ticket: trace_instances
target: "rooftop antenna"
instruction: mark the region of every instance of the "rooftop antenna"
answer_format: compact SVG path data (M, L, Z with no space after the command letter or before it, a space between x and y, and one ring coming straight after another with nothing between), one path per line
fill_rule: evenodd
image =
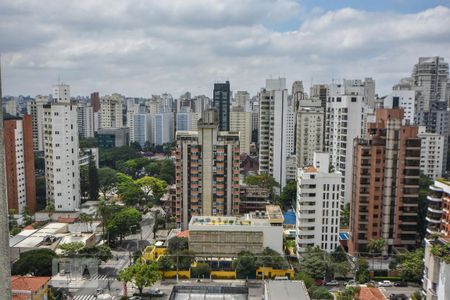
M2 271L0 273L0 294L4 295L5 299L12 299L11 290L11 276L9 251L9 224L6 189L6 172L4 159L0 159L0 254L0 267ZM4 158L4 134L3 121L2 96L1 71L1 55L0 57L0 157Z

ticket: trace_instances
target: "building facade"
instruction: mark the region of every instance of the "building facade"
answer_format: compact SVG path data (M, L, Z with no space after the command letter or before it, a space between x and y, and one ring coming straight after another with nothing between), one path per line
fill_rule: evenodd
M319 101L314 101L302 100L297 111L296 138L296 147L297 167L301 168L305 166L309 166L313 164L313 160L314 152L320 152L324 150L325 112Z
M286 88L286 78L280 78L278 79L266 79L266 88L261 90L258 95L259 101L260 116L259 141L259 158L260 160L259 171L270 175L279 183L281 190L286 184L286 159L294 147L294 142L293 113L294 109L293 104L288 102L288 92Z
M134 114L133 117L132 127L130 129L130 138L132 142L138 142L141 147L145 147L146 142L151 142L152 138L151 121L151 114Z
M229 131L230 129L229 124L230 126L230 113L231 97L230 84L228 80L224 83L215 83L213 93L213 106L218 110L219 120L219 131Z
M382 253L393 253L394 248L414 249L417 245L418 207L419 182L420 174L420 140L417 136L418 130L417 126L402 125L404 114L402 109L397 108L393 109L377 109L376 114L376 122L368 124L368 136L365 140L356 138L354 142L353 175L353 186L351 206L349 253L364 255L368 253L367 244L369 240L382 238L387 242Z
M330 158L328 153L320 152L315 152L313 158L313 164L298 169L297 188L296 225L296 245L298 254L305 252L309 246L313 247L317 246L321 249L329 253L334 251L339 245L340 200L341 174L338 172L330 172L329 167Z
M239 132L240 138L240 152L250 154L250 149L252 130L252 125L251 112L245 111L245 106L236 106L231 108L230 117L230 130L235 132Z
M341 172L342 176L341 198L343 203L350 203L352 188L352 169L353 147L353 139L359 137L363 137L365 133L365 125L367 121L367 117L371 110L367 105L365 97L358 94L353 95L345 94L348 93L341 85L330 85L330 96L327 103L325 126L325 150L331 154L331 165L337 171Z
M161 145L166 143L170 143L174 141L174 113L159 113L161 114L156 114L152 116L152 143L156 145Z
M33 141L32 126L32 117L29 115L24 115L22 119L13 119L4 121L4 138L6 174L6 188L9 210L14 209L16 214L20 215L26 211L30 215L34 214L36 207L35 167L34 164Z
M109 128L99 129L97 134L98 148L111 148L124 146L130 144L130 139L129 128L125 127L123 128Z
M429 187L429 192L427 196L427 213L426 217L427 227L426 231L430 234L439 234L445 236L449 236L450 232L450 182L443 179L435 179L434 184Z
M48 201L54 204L55 211L75 211L79 209L80 203L80 174L78 156L79 156L78 123L77 108L76 104L63 102L44 105L44 138L45 168L47 195Z
M435 133L430 133L426 132L424 126L419 126L419 132L418 136L421 141L421 156L420 165L421 173L425 175L434 180L443 176L443 164L445 153L445 143L446 137Z
M219 215L235 215L239 213L239 203L240 187L239 183L240 173L240 155L239 132L225 132L219 131L217 113L212 109L205 112L199 123L199 132L187 131L177 131L176 170L177 200L177 222L183 229L187 229L189 220L192 216L209 215L214 216Z
M32 116L33 143L33 147L34 151L44 151L44 131L43 126L44 114L43 105L49 102L48 96L41 96L37 95L35 99L27 103L27 113Z
M122 109L123 103L123 97L119 94L113 94L109 96L102 97L100 101L100 128L123 128L123 119L122 115L123 115Z
M77 107L78 113L78 122L79 132L80 138L90 138L94 137L94 114L93 107L88 103L83 103L79 102Z

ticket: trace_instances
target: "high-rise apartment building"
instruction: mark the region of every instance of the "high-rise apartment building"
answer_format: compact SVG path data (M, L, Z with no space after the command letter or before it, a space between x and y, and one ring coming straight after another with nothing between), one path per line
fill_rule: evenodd
M368 137L364 139L355 138L354 142L353 173L353 185L351 207L349 253L354 254L359 253L364 255L368 252L367 245L369 240L383 238L386 242L383 253L393 253L394 248L414 249L417 245L418 203L420 168L420 140L417 136L418 130L417 126L402 125L404 114L403 109L396 108L392 109L376 109L376 122L368 124Z
M48 96L43 96L37 95L35 99L27 103L27 113L32 116L33 145L34 151L44 151L44 129L43 125L44 115L44 111L43 106L49 102Z
M70 86L65 84L60 83L62 84L53 85L53 92L52 97L53 103L70 103Z
M198 128L197 125L200 115L199 113L191 112L179 112L177 113L176 114L176 131L197 131Z
M240 136L240 152L243 153L250 154L250 147L252 131L252 125L251 112L245 111L245 106L232 106L230 114L230 130L235 132L239 132Z
M231 97L230 84L228 80L224 83L215 83L213 93L213 106L218 110L219 118L219 131L229 131L230 129L229 124L230 126L230 108L231 102L230 104Z
M405 116L404 120L406 124L410 124L411 125L416 124L416 91L412 89L394 89L384 100L383 108L390 109L390 108L399 107L404 109Z
M123 97L119 94L113 94L110 96L106 96L101 98L100 103L100 128L123 128L123 119L122 114Z
M293 102L288 100L288 92L286 88L286 78L280 78L278 79L266 79L266 87L260 91L258 95L259 101L259 115L260 119L259 138L259 158L260 160L259 171L266 173L273 177L279 184L282 189L286 184L286 162L287 156L294 152L294 123L294 107Z
M250 96L248 92L246 91L237 91L235 95L235 97L234 106L243 107L246 112L250 111Z
M448 109L448 84L449 67L442 57L420 57L418 62L414 67L412 74L412 79L414 87L417 92L416 106L417 116L417 125L426 126L426 131L432 133L436 133L444 136L448 138L449 134L450 111ZM446 171L447 155L445 155L442 164L442 170ZM448 141L446 138L444 152L447 153L448 145Z
M90 96L90 103L93 108L94 113L96 113L100 111L100 99L99 92L92 92Z
M48 104L44 104L44 141L47 199L54 203L55 211L74 211L80 208L80 176L78 156L79 148L77 116L77 105L65 102Z
M34 214L36 207L36 198L35 175L33 145L32 118L30 115L24 115L22 119L12 119L4 121L4 131L6 175L6 185L8 204L8 210L14 209L16 214L21 214L26 211L30 214Z
M161 114L156 114L152 116L151 131L152 129L152 138L151 143L157 145L161 145L166 143L170 143L174 141L174 117L173 113L159 113Z
M353 139L357 137L363 137L365 133L365 128L368 115L373 111L367 106L365 97L358 94L345 94L346 92L342 85L334 84L330 86L330 96L327 103L325 126L325 150L331 154L331 165L337 171L341 172L342 176L341 198L344 203L349 203L351 198L352 178Z
M240 187L239 183L240 173L240 156L239 133L235 132L219 131L219 121L214 108L205 112L199 122L197 132L191 131L177 131L176 167L176 185L177 193L176 216L177 222L183 229L187 229L190 217L205 215L214 216L239 214L239 203Z
M319 100L321 104L321 106L325 108L326 106L327 101L329 93L329 86L326 84L315 84L310 87L310 98L315 100Z
M427 196L427 203L428 201L426 219L427 223L427 227L426 231L430 234L439 234L446 237L450 236L450 182L446 180L442 179L436 179L433 184L429 188L429 192Z
M314 152L320 152L324 150L325 112L319 100L302 100L297 110L296 148L297 166L298 168L313 165Z
M135 114L133 115L133 119L132 130L130 127L130 140L134 142L138 142L141 147L144 147L146 143L147 142L151 143L152 139L151 120L151 116L152 115L143 113L144 114ZM133 135L131 138L131 134Z
M428 133L424 126L419 126L419 132L418 136L421 141L421 152L420 167L421 173L425 175L434 180L435 179L442 177L443 172L443 168L442 163L446 154L444 153L446 137L435 133Z
M313 164L298 169L297 186L296 227L296 238L297 252L299 255L307 250L309 246L315 247L316 246L327 252L332 252L339 246L339 229L341 174L338 172L330 172L329 167L330 160L329 153L321 152L315 152L313 156Z
M94 113L93 108L90 104L90 103L83 102L79 102L77 107L78 115L78 129L80 137L81 138L89 138L94 137Z

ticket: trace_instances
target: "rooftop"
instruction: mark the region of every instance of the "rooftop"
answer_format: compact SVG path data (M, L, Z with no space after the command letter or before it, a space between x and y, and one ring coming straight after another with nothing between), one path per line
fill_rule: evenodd
M308 294L307 290L303 282L303 281L276 280L271 280L266 282L266 286L265 297L264 299L269 300L276 300L280 299L287 300L309 300L310 298Z
M16 291L28 291L35 292L37 291L47 284L51 277L46 277L24 276L12 276L11 279L11 284L13 292Z

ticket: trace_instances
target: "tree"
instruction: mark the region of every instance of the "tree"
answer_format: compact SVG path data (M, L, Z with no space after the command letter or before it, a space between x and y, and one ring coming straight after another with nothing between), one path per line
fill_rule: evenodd
M424 259L424 253L423 249L416 249L415 251L409 252L404 252L397 255L398 264L397 269L400 270L400 276L403 281L413 281L418 282L422 279L424 266L423 257Z
M37 210L41 210L45 209L46 204L46 184L45 177L43 176L36 176L36 181L35 179L36 185L36 204L37 204L36 208Z
M342 210L340 216L340 226L341 228L345 228L349 226L350 214L350 203L347 203Z
M88 191L89 195L89 199L94 201L98 199L99 188L99 184L98 171L94 161L92 157L91 157L89 161L88 169L89 185L89 189Z
M82 149L93 148L97 148L97 139L93 137L91 138L89 138L79 139L79 148Z
M367 247L370 253L374 255L381 254L382 251L386 244L386 242L383 237L378 239L372 239L368 241Z
M47 206L46 206L45 210L48 214L49 219L51 220L51 218L54 212L55 212L55 208L53 200L49 199Z
M183 237L174 237L170 239L168 243L168 250L169 254L174 254L183 250L187 250L188 248L188 239Z
M256 262L257 266L260 267L270 267L282 269L287 269L289 266L287 260L278 253L270 248L266 247L263 251L264 252L260 253Z
M86 227L86 231L84 232L89 232L89 230L88 225L92 223L92 216L89 215L85 213L80 213L79 218L80 223L85 225L84 226Z
M120 161L124 162L138 157L140 156L139 151L132 147L128 146L120 146L122 147L117 147L105 149L100 149L99 158L100 162L100 166L105 166L110 167L116 169L116 163Z
M136 184L140 187L144 194L146 201L149 202L153 200L155 202L159 202L160 198L165 194L167 186L166 182L157 178L148 176L146 176L136 180Z
M99 190L106 199L108 199L108 196L115 187L116 184L118 179L117 176L117 171L108 167L103 167L105 168L99 168L97 172L98 174L98 188Z
M77 255L80 249L84 247L84 243L80 242L72 242L70 243L62 244L57 247L62 250L62 255L65 256L69 257L73 257Z
M233 265L236 270L237 273L244 278L254 278L256 274L257 265L256 262L256 258L254 254L248 251L241 251L238 255L238 257L233 261Z
M85 166L80 166L80 191L82 199L86 199L88 197L89 193L89 183L90 185L89 178L89 170L87 165L83 165Z
M32 274L35 276L52 276L52 260L57 257L56 253L49 249L36 249L21 253L19 260L14 263L12 271L12 275L21 275Z
M111 250L108 246L104 245L95 245L93 246L89 246L81 248L78 252L79 256L93 257L101 261L105 262L113 258L113 256Z
M124 208L115 214L110 221L107 226L107 230L111 237L119 237L121 241L124 236L132 232L132 228L140 228L140 223L142 219L142 214L137 210L133 208Z
M315 280L309 275L308 274L303 272L299 272L296 277L297 280L301 280L304 281L305 287L307 288L309 295L312 299L333 299L333 297L328 291L326 288L316 286L315 284Z
M283 208L288 208L295 207L295 205L297 197L297 185L296 181L289 181L283 189L278 199L278 200L280 204Z
M278 187L280 185L279 184L274 178L270 176L266 173L262 173L258 175L251 175L246 177L244 181L247 185L257 186L269 189L269 190L273 190L274 187Z
M140 187L131 177L126 175L122 173L117 173L117 193L125 204L129 206L135 206L140 204L144 195L144 193Z
M161 278L161 274L158 272L158 268L155 263L151 264L136 263L127 268L120 271L119 274L119 280L126 283L131 282L135 284L139 290L139 294L142 294L143 288L152 286L155 283Z
M174 184L175 182L175 166L174 162L170 159L165 159L160 162L159 176L158 177L162 180L166 181L169 184Z
M356 280L361 283L364 283L370 280L369 264L368 263L364 258L358 258L356 262Z
M111 204L108 202L103 198L98 201L98 202L96 206L97 208L96 216L102 220L103 233L105 233L107 225L108 225L112 218L115 214L116 213L122 209L118 206L114 204Z
M313 278L318 279L323 279L325 276L327 268L326 262L324 258L326 254L317 246L315 247L308 247L305 253L304 253L300 262L300 266L303 271L304 272Z

